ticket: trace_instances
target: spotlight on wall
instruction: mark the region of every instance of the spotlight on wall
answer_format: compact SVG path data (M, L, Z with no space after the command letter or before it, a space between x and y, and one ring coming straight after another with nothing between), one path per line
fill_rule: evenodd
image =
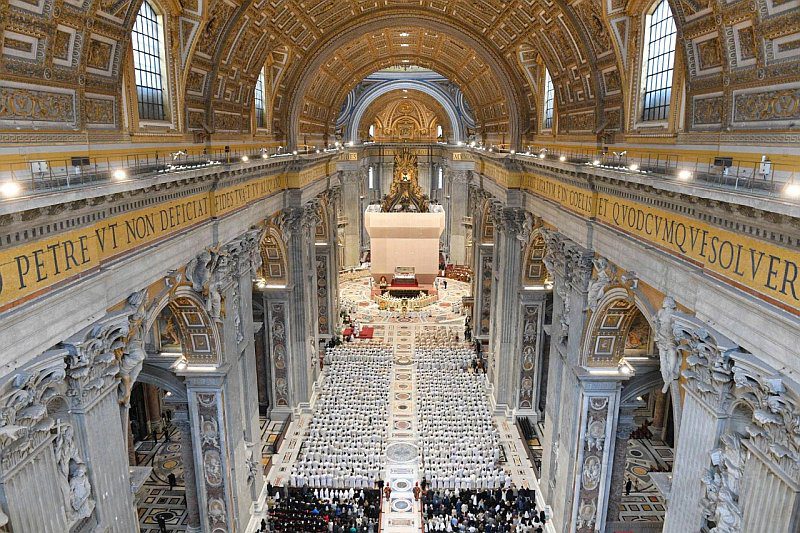
M292 154L294 155L298 155L298 151L297 150L293 150Z
M677 174L678 179L685 181L689 181L692 177L692 173L688 170L683 170L679 171L678 176Z
M516 150L512 150L514 149L510 150L510 154L512 155L516 154Z
M600 160L596 159L591 163L595 166L600 166L601 163Z
M0 184L0 194L6 197L13 197L17 196L20 192L21 188L19 184L13 181L7 181Z
M566 161L566 157L562 155L562 156L559 157L559 161L561 162L565 162Z
M267 152L265 150L262 154L262 159L267 159L269 156Z
M113 172L113 179L116 180L123 180L127 179L127 172L122 169L118 169Z
M354 146L354 142L352 141L350 141L347 143L349 147L353 147Z
M784 193L787 197L795 199L800 197L800 184L796 183L788 183L784 189Z
M544 152L540 152L542 153L539 153L538 157L540 158L538 159L545 159L546 155Z
M245 156L242 156L241 160L242 162L246 162L249 161L249 157L247 155L243 155Z
M631 163L628 167L630 171L634 171L634 172L639 170L639 165L635 163Z

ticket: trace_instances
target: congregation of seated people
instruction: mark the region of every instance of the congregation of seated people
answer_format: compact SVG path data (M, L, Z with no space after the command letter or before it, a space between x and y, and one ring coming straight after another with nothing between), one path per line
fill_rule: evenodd
M342 346L327 349L325 370L321 383L321 389L298 461L291 467L290 482L293 487L368 489L372 487L384 469L391 366L391 350L368 343L359 343L354 346Z
M544 512L536 510L535 491L523 488L518 490L515 487L490 491L450 490L438 491L429 489L422 497L424 526L424 532L511 533L543 533L546 520Z
M292 489L288 491L288 496L278 490L268 499L269 511L269 518L266 524L269 532L284 533L378 533L380 517L380 494L378 490L330 489L310 489L306 487L301 489Z

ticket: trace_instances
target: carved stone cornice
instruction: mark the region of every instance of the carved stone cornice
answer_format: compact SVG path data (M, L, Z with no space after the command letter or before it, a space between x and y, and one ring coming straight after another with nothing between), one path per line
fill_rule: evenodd
M500 231L518 240L521 247L523 248L527 245L534 226L534 216L522 208L502 208L499 212L499 221L495 221L495 227Z
M490 203L488 211L488 215L489 219L494 225L496 229L500 230L504 226L505 222L505 214L504 212L505 208L503 203L497 200L492 199L487 201L491 202Z
M582 291L586 290L593 271L593 263L594 253L570 241L565 247L566 269L568 283L573 290Z
M446 176L447 175L453 184L467 184L469 181L468 170L456 170L448 169Z
M360 174L358 170L339 170L340 176L340 180L343 186L349 186L358 185L360 178Z

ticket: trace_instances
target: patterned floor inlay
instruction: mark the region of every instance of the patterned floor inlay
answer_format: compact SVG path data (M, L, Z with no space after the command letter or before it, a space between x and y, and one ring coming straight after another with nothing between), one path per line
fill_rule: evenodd
M620 506L619 518L623 521L640 522L663 522L666 509L665 502L651 478L650 473L654 471L671 471L674 458L674 451L662 441L647 439L630 439L628 443L628 448L626 466L626 482L629 478L632 482L631 492L627 495L623 492L622 502Z
M410 323L442 323L462 319L461 310L462 298L470 295L471 288L469 283L452 280L447 280L447 288L439 288L439 301L418 311L411 311L404 315L399 313L379 310L378 304L371 300L370 291L370 275L353 280L340 280L340 288L342 308L351 313L351 317L361 323L393 323L397 324Z
M183 474L183 466L181 460L181 447L176 428L169 430L169 442L162 438L157 442L150 440L137 443L136 450L138 465L151 466L153 470L136 497L137 511L141 533L158 533L159 529L157 517L161 513L166 519L168 531L173 532L185 531L187 523ZM170 490L168 477L171 472L176 475L176 486Z

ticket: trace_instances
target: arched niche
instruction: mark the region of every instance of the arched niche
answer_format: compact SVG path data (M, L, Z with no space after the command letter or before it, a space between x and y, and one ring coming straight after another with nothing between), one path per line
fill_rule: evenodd
M533 232L529 242L525 250L524 261L524 266L522 274L522 280L523 286L543 286L552 279L544 263L544 258L546 251L546 241L539 230Z
M625 355L648 356L653 355L654 343L652 316L652 310L648 302L633 290L620 287L608 288L597 306L596 311L592 313L587 325L581 360L581 364L588 367L616 367ZM650 330L646 339L640 338L633 347L628 337L632 329L637 327ZM653 359L659 360L656 354Z
M373 103L385 95L399 90L416 91L429 96L439 104L448 117L454 143L465 140L461 127L461 123L455 104L445 92L434 84L418 80L403 80L401 81L394 81L377 84L369 89L366 93L359 98L359 102L352 114L352 118L346 131L346 137L350 142L359 143L359 127L362 123L368 110Z
M262 264L259 275L266 285L281 285L286 286L289 282L289 272L285 245L282 234L278 228L273 225L269 225L263 236L259 246L262 259Z
M144 329L145 333L150 332L166 308L174 316L177 329L175 333L181 341L181 352L187 366L198 365L219 365L221 361L220 341L217 327L206 310L204 304L197 294L187 286L182 286L164 295L151 305L146 317Z

